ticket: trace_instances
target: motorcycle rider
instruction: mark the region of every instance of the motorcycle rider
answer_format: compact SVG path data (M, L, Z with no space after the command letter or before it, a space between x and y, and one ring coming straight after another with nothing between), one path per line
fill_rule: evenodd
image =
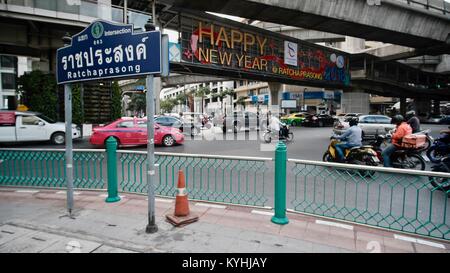
M412 129L412 133L415 133L420 132L420 121L415 115L411 113L412 114L407 115L407 119L408 119L407 123L410 125Z
M271 130L279 133L280 139L284 138L286 134L285 130L284 129L282 130L286 125L286 124L282 122L274 115L270 115L269 120L270 118L270 125L269 125Z
M402 115L396 115L392 118L391 123L396 125L395 133L392 136L392 143L387 146L383 151L382 154L384 167L392 167L390 156L397 150L401 148L401 142L404 136L406 136L410 134L412 134L412 130L411 126L407 123Z
M344 162L345 158L344 153L345 149L348 149L354 147L363 145L362 144L362 129L356 125L358 125L359 118L355 117L350 119L349 122L350 127L341 135L340 136L333 134L332 138L334 138L340 140L346 140L346 142L342 142L335 145L336 150L337 154L337 158L338 162Z

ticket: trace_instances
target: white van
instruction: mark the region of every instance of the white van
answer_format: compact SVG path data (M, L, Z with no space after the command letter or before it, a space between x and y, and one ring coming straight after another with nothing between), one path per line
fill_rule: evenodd
M50 140L53 144L61 145L65 143L65 122L55 122L41 114L36 112L6 111L1 110L0 113L0 142L14 142L37 141L46 141ZM74 124L72 124L72 129L73 139L80 138L81 134L80 129Z

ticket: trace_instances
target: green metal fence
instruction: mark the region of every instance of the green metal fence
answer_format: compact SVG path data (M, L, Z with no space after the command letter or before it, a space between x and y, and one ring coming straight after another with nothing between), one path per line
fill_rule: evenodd
M305 213L437 238L450 240L450 204L449 191L445 192L442 187L434 187L429 179L450 181L450 174L342 164L290 159L286 161L286 151L282 149L278 159L205 155L196 155L165 153L156 153L157 172L155 186L157 195L175 197L179 169L185 172L187 190L190 199L242 205L275 207L284 224L289 223L282 211L285 207L295 212ZM0 186L20 186L65 188L64 150L46 150L0 149ZM105 189L107 182L107 163L105 150L74 150L74 187L82 189ZM119 192L147 193L146 171L146 152L121 151L117 152L117 177ZM286 183L286 192L282 184L275 190L275 183ZM275 169L279 177L275 179Z
M450 174L439 174L428 172L368 167L299 160L289 160L287 180L288 185L288 199L294 211L317 215L390 229L444 239L450 239L450 204L447 192L435 187L430 183L430 179L450 178Z
M186 186L190 199L235 204L255 206L266 206L272 198L269 191L273 189L273 170L271 158L231 157L223 156L193 155L185 154L155 153L157 168L157 178L155 186L156 195L175 197L178 178L178 171L183 169L186 179ZM119 151L119 187L121 191L147 193L146 174L147 169L146 162L146 152Z
M63 150L32 150L6 149L0 151L0 185L5 186L22 186L39 187L62 188L66 187L65 182L65 154ZM104 150L74 150L74 187L82 189L104 189L106 185L105 170L106 166Z

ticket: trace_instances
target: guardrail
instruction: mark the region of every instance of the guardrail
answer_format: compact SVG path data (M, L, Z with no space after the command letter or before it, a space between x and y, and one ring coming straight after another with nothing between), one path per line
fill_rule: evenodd
M37 150L15 149L0 149L0 185L7 186L25 186L38 187L65 188L65 155L64 150L56 149L41 149ZM74 149L73 157L74 171L74 187L82 189L104 189L106 186L106 169L105 150L84 150Z
M163 153L155 153L157 168L157 182L155 186L156 194L163 196L168 196L172 197L176 195L176 190L178 170L184 171L190 199L253 206L265 206L272 198L267 194L269 189L273 189L273 180L267 175L274 172L268 162L272 162L271 158L238 157L189 154ZM121 191L146 193L147 189L146 178L146 152L136 152L119 150L119 187Z
M444 1L446 0L396 0L394 1L405 3L411 6L423 8L431 11L441 13L445 15L450 14L450 2Z
M310 214L383 228L450 240L450 191L444 192L441 186L433 187L431 181L450 179L450 173L443 173L321 162L304 160L286 159L285 145L277 145L275 160L270 158L223 156L195 154L155 153L157 168L155 188L157 195L172 197L176 195L177 176L178 170L182 169L185 173L189 198L194 200L263 207L275 207L276 214L272 221L281 224L288 224L285 215L286 207L295 212ZM115 176L119 192L143 193L147 192L146 173L146 152L118 150L115 157L117 173L105 176L108 163L104 150L82 150L74 149L74 187L84 189L105 189L110 175ZM35 150L15 149L0 149L0 186L21 186L65 188L64 149Z
M430 179L450 179L450 174L444 173L363 166L289 159L288 173L288 198L293 211L317 215L395 230L450 240L450 207L449 192L442 191L442 188L433 186Z

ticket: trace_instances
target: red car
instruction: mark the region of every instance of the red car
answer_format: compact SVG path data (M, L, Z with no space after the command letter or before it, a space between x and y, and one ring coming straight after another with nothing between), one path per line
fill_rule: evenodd
M97 127L93 129L93 133L90 139L90 143L94 145L104 145L107 138L111 136L115 137L118 142L118 145L124 146L131 145L145 145L147 142L147 119L129 118L121 118L103 127ZM184 136L179 129L154 124L155 131L154 140L155 145L173 146L175 144L180 144L184 142Z

